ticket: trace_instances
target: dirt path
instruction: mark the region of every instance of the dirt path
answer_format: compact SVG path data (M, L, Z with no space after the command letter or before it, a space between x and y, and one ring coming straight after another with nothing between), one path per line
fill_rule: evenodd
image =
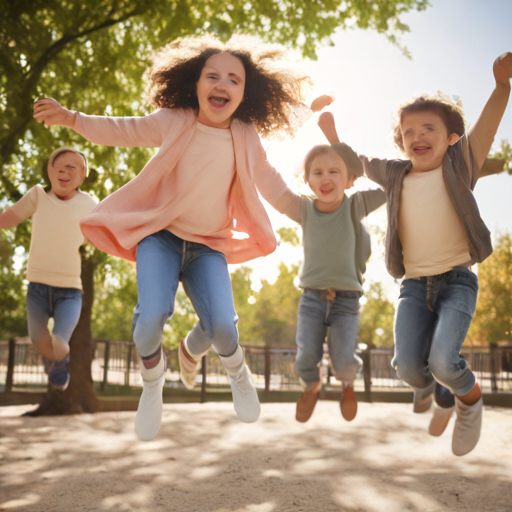
M474 452L462 458L453 457L450 449L452 422L441 438L431 438L426 431L430 415L413 415L408 404L360 404L359 416L350 424L343 421L336 402L320 402L311 421L303 426L294 420L294 404L263 404L261 418L256 424L246 425L237 421L230 403L164 405L164 424L157 439L149 443L138 442L133 429L134 413L107 413L67 417L21 418L20 414L32 407L0 407L0 510L31 512L122 511L225 512L485 512L512 512L512 409L485 408L482 439Z

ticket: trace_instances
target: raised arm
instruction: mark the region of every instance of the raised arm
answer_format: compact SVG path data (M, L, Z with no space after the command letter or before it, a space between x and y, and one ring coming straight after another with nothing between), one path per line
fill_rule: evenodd
M370 179L383 187L385 186L386 168L387 160L383 160L374 158L369 158L362 155L358 155L363 165L364 174ZM318 125L331 145L333 144L340 143L340 140L336 129L334 117L331 112L325 112L320 115L318 119Z
M493 72L496 83L495 87L481 113L478 119L473 125L468 132L468 139L470 144L477 169L480 169L488 155L496 133L508 103L511 89L510 79L512 78L512 53L508 52L497 58L493 66ZM477 175L474 180L478 179Z
M158 147L162 145L164 133L170 128L172 114L167 109L163 109L146 116L126 117L90 116L76 112L70 111L51 98L45 98L34 102L34 118L39 122L44 122L45 126L59 125L69 127L93 143L109 146L128 147Z

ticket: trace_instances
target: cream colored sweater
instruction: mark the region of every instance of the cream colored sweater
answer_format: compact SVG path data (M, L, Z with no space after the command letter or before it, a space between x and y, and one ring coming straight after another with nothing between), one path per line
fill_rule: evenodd
M60 199L51 191L47 194L41 186L37 185L31 189L16 203L7 209L17 216L20 222L32 216L32 232L26 279L31 282L35 282L57 287L82 289L81 276L81 262L79 247L84 244L85 240L79 228L79 221L96 207L97 203L90 195L80 192L71 199L64 201Z

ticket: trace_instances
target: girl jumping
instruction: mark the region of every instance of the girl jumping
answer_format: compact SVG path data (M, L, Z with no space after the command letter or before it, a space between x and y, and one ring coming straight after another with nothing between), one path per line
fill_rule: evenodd
M111 146L160 148L136 178L104 200L95 211L81 222L82 233L98 248L110 254L137 262L138 302L134 312L133 335L142 363L143 390L134 426L141 440L149 440L157 436L161 423L165 365L161 344L164 323L172 316L177 288L181 280L200 320L182 341L179 348L181 379L187 388L193 387L200 357L213 345L229 375L235 411L242 422L255 422L260 415L260 403L238 340L237 320L227 264L244 262L274 252L276 240L258 192L278 211L285 212L295 197L282 178L268 162L258 135L293 134L311 112L302 102L303 86L309 84L309 78L297 70L280 66L283 48L258 45L257 51L241 43L223 43L208 37L179 39L158 53L149 72L148 97L156 111L144 117L119 118L87 115L67 110L52 99L40 99L34 106L34 118L47 125L66 125L94 143ZM315 111L329 101L315 102Z

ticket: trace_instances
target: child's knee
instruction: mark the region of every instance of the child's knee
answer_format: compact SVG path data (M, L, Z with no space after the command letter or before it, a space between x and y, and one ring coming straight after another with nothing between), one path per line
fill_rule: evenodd
M302 377L301 373L311 371L318 370L319 364L322 358L322 354L319 354L313 350L308 350L300 349L297 353L295 362L295 366L296 370L300 377Z
M201 320L200 323L201 329L206 337L217 346L219 341L224 342L227 344L238 344L238 332L234 318L229 319L213 319L209 321L205 321Z
M47 344L51 343L51 335L47 327L38 329L32 328L31 330L29 327L29 336L33 344L37 346L41 344Z
M222 322L214 324L210 330L206 334L217 352L222 355L231 355L237 348L239 339L235 321L230 321Z
M162 339L163 328L169 315L169 312L157 311L154 310L150 311L139 310L134 316L133 329L133 338L139 352L143 356L153 353L160 344Z
M430 357L429 362L429 368L437 381L448 387L453 387L460 377L462 371L466 369L466 363L464 359L460 358L460 360L455 362L450 360L448 357L444 357L440 355L436 356L435 355Z
M423 389L429 385L431 379L424 363L417 361L399 360L401 359L395 357L392 362L392 366L395 370L399 378L404 381L408 385L417 389Z

